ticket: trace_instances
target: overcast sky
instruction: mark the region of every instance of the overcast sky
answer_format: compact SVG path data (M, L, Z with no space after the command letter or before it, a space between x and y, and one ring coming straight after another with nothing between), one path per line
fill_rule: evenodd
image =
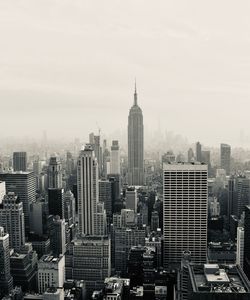
M191 142L199 140L204 144L216 145L221 142L226 142L236 145L245 141L245 146L250 144L250 1L215 0L211 1L195 0L182 1L110 0L102 1L88 0L32 0L8 1L0 0L0 137L24 135L29 136L42 135L42 130L46 129L49 136L84 136L100 127L104 133L109 134L119 129L126 130L128 111L133 102L134 78L137 77L138 101L144 113L144 123L148 131L158 129L172 131L187 137Z

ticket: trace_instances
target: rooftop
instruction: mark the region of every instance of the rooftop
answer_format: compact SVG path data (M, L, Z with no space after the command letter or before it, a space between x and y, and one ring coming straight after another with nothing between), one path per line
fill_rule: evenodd
M193 292L206 293L248 293L250 296L250 286L248 281L245 275L239 266L235 265L222 265L214 264L196 265L191 263L189 266L189 273L192 285Z

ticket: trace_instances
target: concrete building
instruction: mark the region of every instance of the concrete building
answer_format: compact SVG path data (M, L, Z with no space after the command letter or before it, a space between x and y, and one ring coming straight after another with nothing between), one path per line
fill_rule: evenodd
M183 251L191 251L191 256L194 261L199 263L206 262L207 250L207 220L208 200L207 165L199 164L180 163L178 164L165 164L163 170L163 226L164 248L164 267L171 265L174 267L180 265Z
M111 272L111 247L110 238L103 236L87 236L77 239L73 240L69 245L69 249L66 254L66 279L85 280L88 293L96 290L101 290L104 286L104 279L110 276Z
M113 140L112 142L110 158L110 173L113 174L120 174L120 157L119 142L117 140Z
M64 300L64 292L63 288L61 288L49 287L43 294L43 300Z
M46 223L46 215L47 217L46 210L46 203L40 199L35 200L37 201L31 203L30 208L30 232L31 232L40 236L44 234L44 230Z
M81 151L78 159L77 168L77 184L78 192L77 190L78 198L78 204L79 226L79 233L83 235L87 234L92 235L97 234L97 221L96 216L97 208L97 204L99 201L99 195L98 172L98 164L96 159L91 145L86 145L84 150Z
M144 185L144 133L143 118L142 111L137 102L137 92L135 86L134 99L134 103L129 112L128 123L128 185L140 186Z
M9 234L4 232L4 228L0 226L0 271L1 269L0 276L0 297L1 299L4 295L8 295L11 291L13 287L13 279L11 275L10 268L10 255L9 238Z
M5 195L2 203L0 207L0 225L3 226L6 232L9 233L10 243L10 247L15 249L15 251L19 251L21 247L25 244L25 236L24 221L23 204L24 203L20 202L20 198L16 196L14 192L10 192L6 195Z
M50 157L50 158L47 175L48 175L48 188L56 189L60 189L63 187L62 184L62 167L61 163L57 157L55 156Z
M249 280L250 280L250 238L249 240L250 234L250 207L249 205L245 207L245 211L244 230L244 256L243 265L243 269Z
M225 170L227 175L230 175L231 165L231 146L227 144L221 144L220 147L220 162L221 168Z
M97 230L96 234L99 235L107 235L107 221L106 210L104 208L104 203L102 202L98 202L97 205L97 212L96 216L97 224Z
M103 290L103 300L123 300L128 299L130 286L130 279L125 278L113 277L107 277L104 282L105 286Z
M13 155L13 167L14 171L21 171L26 172L27 170L27 153L25 152L14 152Z
M14 172L10 173L0 173L0 181L5 181L6 185L6 193L13 192L18 196L19 200L19 201L23 203L23 207L25 227L25 233L28 234L30 230L29 221L29 214L30 204L34 201L36 200L36 181L35 176L33 172Z
M75 202L76 202L75 198L73 194L70 190L69 190L65 192L63 196L64 202L64 216L67 223L68 221L69 225L75 224L76 220L76 206Z
M39 293L43 293L50 287L63 288L64 283L65 279L65 256L61 256L58 258L48 255L44 255L38 262L38 287Z

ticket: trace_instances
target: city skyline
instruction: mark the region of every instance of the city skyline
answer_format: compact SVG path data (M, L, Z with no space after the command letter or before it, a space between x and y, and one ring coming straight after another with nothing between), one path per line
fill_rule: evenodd
M146 4L141 1L123 3L111 1L112 5L107 6L94 1L86 5L78 1L73 3L67 0L62 3L52 0L49 4L38 0L34 6L31 1L25 0L18 6L10 2L1 2L0 32L2 37L0 52L0 64L4 72L0 74L0 90L2 122L10 124L7 132L0 128L0 136L36 136L39 131L46 130L51 137L62 137L61 128L65 136L71 137L73 131L76 136L88 135L97 124L106 135L113 134L115 127L126 128L127 111L130 105L134 77L136 76L145 120L145 132L158 129L172 131L185 137L191 141L204 140L204 144L219 145L219 138L223 135L225 144L250 146L250 138L246 131L248 124L248 113L250 89L248 83L250 46L248 35L250 28L248 17L250 9L246 0L235 6L232 1L213 2L204 6L197 1L190 1L181 5L160 1L156 7L152 2ZM63 120L70 122L70 126L62 126ZM232 108L237 102L237 112ZM55 120L61 126L53 126ZM130 9L133 4L133 15ZM227 14L223 14L226 6ZM233 118L234 126L230 125ZM216 136L210 133L216 131ZM18 47L19 51L12 52ZM41 122L46 118L47 123ZM200 14L194 14L198 10Z

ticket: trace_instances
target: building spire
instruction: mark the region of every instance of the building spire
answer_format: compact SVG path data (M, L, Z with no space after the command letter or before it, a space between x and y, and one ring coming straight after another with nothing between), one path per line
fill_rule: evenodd
M135 85L134 98L134 105L137 106L137 91L136 82L136 78L135 80Z

